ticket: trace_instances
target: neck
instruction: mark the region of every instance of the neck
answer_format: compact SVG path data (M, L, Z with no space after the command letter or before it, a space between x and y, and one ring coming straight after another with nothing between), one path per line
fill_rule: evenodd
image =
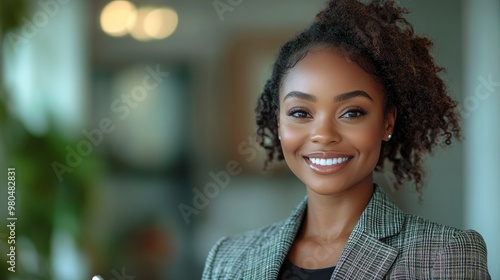
M349 188L340 194L330 195L322 195L312 192L308 187L308 204L306 213L301 232L303 237L312 237L321 239L327 241L332 241L339 238L345 239L349 236L369 202L373 193L373 181L370 177L371 180L367 180Z

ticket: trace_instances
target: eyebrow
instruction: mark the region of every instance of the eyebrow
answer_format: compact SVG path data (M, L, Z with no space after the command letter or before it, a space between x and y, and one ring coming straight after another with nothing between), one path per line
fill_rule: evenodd
M368 94L364 91L360 90L356 90L354 91L348 92L337 95L334 99L335 102L340 102L348 100L357 97L362 97L367 98L372 101L373 101L369 94ZM317 98L314 96L303 92L297 91L292 91L287 94L286 95L283 100L284 101L291 98L296 98L312 102L316 102Z
M315 96L303 92L297 91L291 91L284 97L283 101L285 101L288 99L292 98L296 98L312 102L316 102L317 100Z
M340 102L357 97L362 97L370 99L372 101L374 100L364 91L360 90L356 90L354 91L353 91L341 94L336 96L334 99L335 102Z

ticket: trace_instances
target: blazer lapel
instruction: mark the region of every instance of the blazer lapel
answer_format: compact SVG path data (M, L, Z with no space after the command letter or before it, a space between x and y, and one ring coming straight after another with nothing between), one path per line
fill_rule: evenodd
M250 250L242 265L248 264L243 270L243 279L252 279L273 280L277 279L279 271L291 247L297 233L300 227L303 216L306 209L307 202L307 198L304 198L300 204L296 207L288 218L281 226L277 234L265 238L269 238L261 245Z
M381 188L375 185L375 190L371 200L351 234L347 243L340 257L333 275L331 279L383 279L393 264L398 254L398 250L388 245L381 241L385 238L398 234L404 222L404 214L389 199L380 189Z
M352 234L337 264L336 270L332 276L332 279L383 279L392 265L398 254L398 251L394 248L362 232L357 232Z

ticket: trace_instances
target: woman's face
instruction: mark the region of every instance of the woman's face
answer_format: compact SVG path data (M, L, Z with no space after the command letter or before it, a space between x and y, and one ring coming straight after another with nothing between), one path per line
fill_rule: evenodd
M383 90L375 78L343 55L340 51L324 47L311 50L284 78L280 92L279 133L285 159L289 167L298 178L305 183L309 190L322 195L340 194L358 187L373 187L372 173L378 161L382 141L388 140L388 134L392 134L396 114L395 110L384 119Z

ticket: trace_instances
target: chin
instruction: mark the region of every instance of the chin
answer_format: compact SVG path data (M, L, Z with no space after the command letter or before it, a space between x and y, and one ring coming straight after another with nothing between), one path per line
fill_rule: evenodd
M339 182L336 180L329 179L331 180L323 180L318 182L318 181L311 182L311 180L303 181L306 185L309 190L317 194L322 195L333 195L341 193L347 190L350 186L345 182Z

